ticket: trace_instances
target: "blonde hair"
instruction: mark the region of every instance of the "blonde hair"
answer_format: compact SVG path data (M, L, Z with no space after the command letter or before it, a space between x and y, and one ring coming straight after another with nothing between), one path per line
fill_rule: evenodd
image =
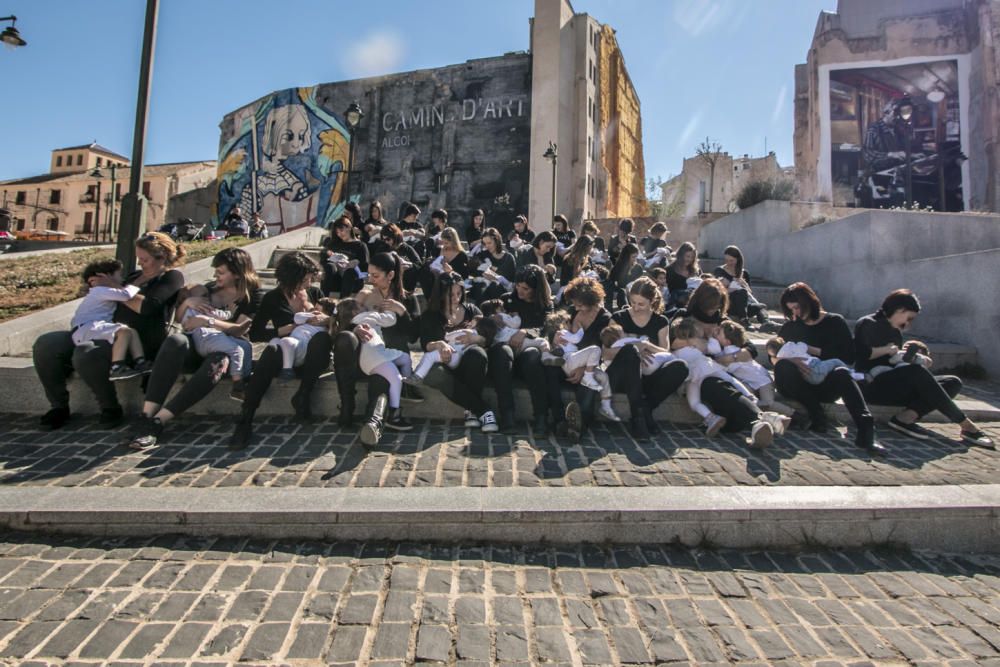
M169 235L159 232L148 232L137 239L135 247L146 252L154 258L164 262L165 268L169 269L183 264L186 253L184 246L175 242Z
M460 251L464 251L464 246L462 243L456 230L450 226L441 231L441 237L442 241L447 241Z

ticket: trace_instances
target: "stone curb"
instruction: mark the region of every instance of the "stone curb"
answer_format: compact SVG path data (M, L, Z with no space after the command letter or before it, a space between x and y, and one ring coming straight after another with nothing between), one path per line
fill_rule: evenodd
M168 534L352 540L548 542L676 543L691 546L781 549L891 545L917 549L947 546L950 551L1000 552L1000 485L881 487L565 488L274 489L0 488L0 525L10 530L120 536Z

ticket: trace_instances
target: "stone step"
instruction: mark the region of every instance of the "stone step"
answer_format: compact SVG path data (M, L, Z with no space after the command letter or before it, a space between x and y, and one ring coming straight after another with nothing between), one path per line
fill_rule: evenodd
M2 411L25 414L40 414L49 408L29 358L4 357L0 359L0 383L7 388ZM461 419L464 411L430 386L421 388L426 400L421 403L404 403L405 414L417 418L442 418ZM220 415L239 415L241 404L229 398L230 384L225 380L209 395L190 410L190 414ZM318 416L335 417L339 411L340 400L334 376L330 372L321 378L314 393L313 410ZM700 423L700 419L689 407L684 397L676 394L671 396L655 410L654 417L659 421L682 423ZM290 401L298 382L285 385L274 382L258 411L262 415L286 415L291 413ZM1000 421L1000 405L969 396L959 396L958 405L972 419L978 421ZM82 380L75 376L70 379L71 406L74 412L93 414L99 412L96 403ZM117 383L119 397L128 414L138 414L143 398L140 379L134 379ZM532 414L531 396L526 387L518 386L514 391L516 416L526 419ZM612 401L616 412L625 419L629 414L629 405L624 395L617 393ZM828 407L830 415L844 423L851 423L843 404L837 403ZM885 421L898 412L898 408L871 406L876 420ZM359 383L356 401L359 412L364 406L368 390L364 383ZM428 383L446 382L446 373L437 367L428 378ZM483 394L488 405L496 406L495 393L489 386ZM944 422L943 416L934 411L923 420L929 422ZM568 401L572 395L567 389L563 398ZM795 401L785 401L795 407Z
M302 252L314 259L317 263L321 262L321 256L322 248L319 246L302 246L298 248L278 248L274 250L267 268L272 268L276 266L281 257L292 252Z
M187 535L196 536L438 542L491 541L513 543L658 543L745 549L890 546L917 549L941 549L941 544L958 553L990 553L1000 551L1000 485L952 485L944 486L858 487L833 486L604 488L432 488L106 488L94 487L0 488L0 525L9 530L111 536Z

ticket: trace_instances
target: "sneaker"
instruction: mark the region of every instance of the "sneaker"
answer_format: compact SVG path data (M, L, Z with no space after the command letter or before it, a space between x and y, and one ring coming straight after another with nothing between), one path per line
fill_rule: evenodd
M582 412L579 405L576 401L572 401L565 407L565 431L568 438L574 441L578 441L583 429L583 423Z
M916 423L907 424L902 422L893 416L888 423L890 427L899 432L914 438L921 440L927 440L931 438L935 435L932 431L920 426Z
M481 426L479 418L470 411L466 410L464 414L464 426L467 428L472 428Z
M121 407L116 407L112 408L106 408L101 410L98 422L100 426L108 428L113 428L121 424L124 414Z
M425 401L425 397L423 395L416 387L411 384L404 384L401 393L401 400L411 403L421 403Z
M586 372L581 380L580 385L588 389L595 391L600 392L602 388L599 382L597 381L592 372Z
M135 436L127 443L128 448L137 451L143 451L156 446L164 428L162 423L159 419L153 418L144 418L143 422L137 427Z
M227 446L231 450L238 451L246 449L250 442L252 435L252 422L244 420L240 420L236 425Z
M117 365L113 365L109 374L109 380L113 382L126 380L141 376L141 372L125 364L119 364Z
M411 386L418 387L423 384L424 378L414 373L407 377L402 378L404 383Z
M759 420L752 425L751 432L751 447L757 449L762 449L767 447L773 442L774 434L773 428L770 424L763 420Z
M771 425L775 436L780 436L784 434L792 421L790 417L784 415L773 411L766 411L761 413L760 418L762 419Z
M60 407L51 409L39 418L39 426L54 430L59 429L69 421L71 414L69 409Z
M390 409L388 418L385 420L384 425L387 428L398 431L409 431L413 429L413 425L403 417L401 410L398 408L394 409Z
M229 397L233 400L240 402L245 401L245 384L243 380L233 381Z
M977 429L976 431L967 431L963 430L961 433L962 440L967 442L974 446L990 449L995 449L995 442L981 430Z
M602 404L597 408L598 415L609 421L614 422L622 422L621 418L617 415L611 407Z
M705 435L709 437L714 437L718 435L727 422L726 418L715 414L710 414L705 419L704 423L705 427Z
M147 359L144 359L134 365L134 369L138 374L142 375L146 375L151 373L153 369L153 362Z
M487 433L496 433L499 429L494 412L489 409L480 416L478 421L480 422L482 432Z
M279 383L285 384L293 382L297 379L294 369L290 368L286 369L282 369L279 374L277 380L278 378Z

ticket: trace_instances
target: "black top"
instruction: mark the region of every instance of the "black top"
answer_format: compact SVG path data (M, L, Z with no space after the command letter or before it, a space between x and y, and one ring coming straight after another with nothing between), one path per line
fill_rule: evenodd
M640 240L639 246L643 253L647 255L662 247L668 247L665 239L648 236Z
M787 342L804 342L808 345L820 349L820 358L824 360L837 358L848 364L853 364L856 358L854 343L850 329L842 316L834 313L828 313L817 323L809 326L800 320L794 321L790 320L785 322L777 334Z
M609 311L602 307L595 318L591 325L584 330L584 334L581 340L577 345L579 349L591 346L601 346L600 333L612 322L612 317ZM569 311L572 322L576 315L576 310L571 308Z
M867 372L878 365L890 365L890 355L885 355L872 359L870 359L873 348L894 344L901 349L903 344L902 332L890 324L888 319L880 310L879 312L860 318L855 325L854 338L856 356L855 365L857 372Z
M129 326L137 332L142 343L145 356L149 359L153 359L167 335L167 327L173 314L177 296L184 283L184 277L180 270L171 269L143 284L138 294L145 297L138 313L122 303L117 304L113 321ZM126 286L132 284L141 276L141 271L136 271L126 276L123 282Z
M519 238L527 245L531 243L535 237L535 233L529 229L525 229L525 231L518 234ZM508 242L515 233L512 231L507 238Z
M733 276L728 273L724 265L716 267L713 271L713 276L726 281L730 281L733 280ZM749 286L750 282L750 274L745 270L743 270L742 278Z
M464 278L468 278L471 270L468 254L464 251L460 251L450 262L447 262L450 266L452 270L460 275Z
M517 249L514 253L516 268L520 268L532 264L536 264L540 266L554 263L553 258L554 251L550 252L543 256L541 263L537 258L534 246L526 244Z
M567 248L575 242L576 238L576 233L572 230L567 230L566 232L556 233L553 229L553 233L556 235L557 242L562 243L565 248Z
M632 318L630 310L627 307L614 313L612 317L615 322L621 326L627 335L632 336L646 336L653 344L658 345L660 332L664 327L669 327L669 322L664 315L657 313L653 313L650 318L648 323L642 327L638 326Z
M346 255L349 260L357 260L359 263L359 270L363 271L367 271L369 256L369 250L367 245L359 240L344 241L339 238L325 237L322 244L323 248L332 252Z
M425 311L420 318L420 339L421 347L426 350L428 343L444 340L445 334L458 329L471 328L471 323L483 315L477 306L470 304L463 304L463 317L461 322L451 327L446 326L446 317L442 311Z
M473 276L478 276L482 274L478 271L478 266L488 259L491 262L494 273L502 276L509 281L513 282L516 272L516 267L514 258L509 252L503 252L500 258L495 257L488 250L482 250L474 256L470 264L469 274Z
M667 288L672 292L677 291L683 291L687 289L687 282L688 278L681 275L675 270L673 266L671 266L666 269Z
M607 249L609 256L612 262L617 261L617 259L625 245L629 243L638 245L638 239L632 234L628 235L625 242L622 242L618 233L616 232L611 238L608 244Z
M480 240L482 236L482 230L475 228L470 224L466 229L465 235L465 239L468 244L473 244Z
M416 230L423 231L424 229L422 225L418 221L408 222L402 220L396 223L398 228L402 231Z
M564 286L574 279L578 274L574 267L565 261L561 263L559 271L559 283ZM580 272L586 271L590 265L589 258L585 257L583 262L581 263Z
M233 323L237 322L241 316L254 317L260 306L265 290L259 288L251 293L249 299L243 298L237 300L231 318L227 321ZM205 287L210 294L216 290L215 281L211 281L205 284Z
M524 301L519 298L515 289L511 292L506 294L502 297L504 305L505 312L512 315L517 314L521 319L522 328L530 329L543 327L547 315L552 312L552 307L545 309L538 303Z
M276 335L276 331L280 328L294 323L294 316L296 312L292 308L283 290L279 286L264 294L253 320L249 334L251 342L266 342ZM306 290L311 303L315 305L324 297L319 287L311 286Z

